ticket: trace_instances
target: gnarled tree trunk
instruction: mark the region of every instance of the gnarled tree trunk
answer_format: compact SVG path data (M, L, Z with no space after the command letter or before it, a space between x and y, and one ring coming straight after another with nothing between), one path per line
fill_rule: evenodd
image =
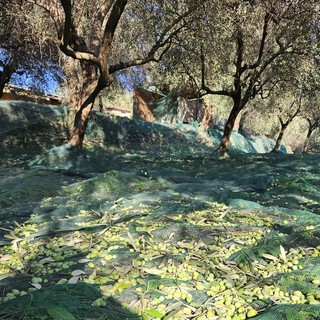
M243 132L243 126L246 113L250 110L249 109L248 107L244 107L239 113L236 119L233 130L237 131L241 133L242 130Z
M287 128L289 123L288 122L284 123L282 121L281 126L281 128L279 133L274 147L272 151L273 152L279 152L279 149L285 132Z
M223 152L228 150L228 147L235 122L240 111L236 108L233 108L229 116L225 126L223 135L221 140L221 144L220 145L219 150Z
M247 102L246 100L241 98L241 90L239 90L232 96L233 102L233 107L230 113L224 129L224 131L219 148L218 149L218 150L223 152L228 151L228 146L230 142L231 135L235 125L237 117L246 104Z
M306 138L304 144L303 148L303 152L307 152L309 147L310 138L313 131L311 128L310 124L309 126Z
M318 126L319 128L320 119L318 119L314 122L312 123L310 119L307 119L308 123L308 130L306 138L304 143L303 152L307 152L308 151L310 139L313 132Z
M89 117L93 107L95 100L99 93L104 87L100 81L99 83L99 75L96 66L89 62L85 61L81 61L79 65L76 65L76 60L71 72L68 87L71 88L69 106L75 111L75 115L73 127L68 143L78 148L82 148L86 129ZM78 70L78 76L75 76L75 69Z

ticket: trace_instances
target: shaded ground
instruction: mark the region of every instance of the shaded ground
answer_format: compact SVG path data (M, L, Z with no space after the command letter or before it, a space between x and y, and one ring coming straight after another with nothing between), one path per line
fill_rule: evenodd
M55 145L60 145L67 142L68 130L68 111L66 107L60 106L52 106L42 105L34 103L22 101L6 101L0 100L0 151L1 159L0 168L7 164L11 167L13 163L22 163L35 155L39 154Z
M151 152L109 152L97 147L81 151L63 145L49 150L36 157L29 153L21 159L2 154L6 160L0 164L0 206L1 210L0 241L0 288L3 293L0 308L0 319L241 319L318 319L320 315L319 265L320 239L319 195L320 181L319 155L246 155L234 154L226 158L207 152L210 148L194 147L192 153L172 146Z

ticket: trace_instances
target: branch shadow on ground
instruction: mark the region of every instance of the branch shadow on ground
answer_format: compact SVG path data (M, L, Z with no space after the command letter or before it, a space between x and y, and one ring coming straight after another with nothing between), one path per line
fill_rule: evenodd
M0 315L1 319L28 319L32 320L47 319L105 319L118 320L141 319L141 317L125 308L117 301L111 297L105 297L103 300L103 306L94 306L94 302L101 297L101 294L95 286L81 282L77 284L69 284L53 285L16 298L4 303L0 304Z

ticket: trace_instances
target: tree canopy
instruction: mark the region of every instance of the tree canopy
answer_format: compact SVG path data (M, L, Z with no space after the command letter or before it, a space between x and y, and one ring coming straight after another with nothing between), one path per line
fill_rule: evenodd
M44 10L54 21L56 32L52 35L65 55L73 60L69 60L65 67L67 75L70 103L76 111L73 133L69 141L70 144L78 147L82 146L87 121L93 106L94 100L102 89L109 87L112 82L112 75L121 70L131 67L159 61L166 52L172 45L174 37L189 23L191 14L196 8L196 2L183 1L179 4L173 4L169 1L146 1L142 0L132 1L121 0L107 1L98 0L88 3L80 0L76 4L70 0L63 0L59 1L25 0Z
M268 96L279 82L289 81L296 72L300 57L305 61L315 59L319 52L319 6L317 0L304 1L264 0L191 1L185 0L178 3L162 0L96 0L89 3L80 0L76 3L70 0L16 0L12 2L4 1L6 8L13 10L13 6L20 6L18 10L32 10L33 15L42 16L36 30L35 38L42 39L41 43L50 44L45 52L54 52L58 47L63 54L59 62L65 73L70 107L75 110L74 128L69 143L78 147L82 146L87 122L95 99L101 90L109 87L116 75L121 78L128 71L140 82L146 81L156 84L163 92L174 88L190 97L202 97L208 95L218 95L226 97L230 103L231 111L226 124L220 147L221 150L227 150L230 136L237 118L250 101L258 96ZM20 20L28 26L32 26L29 21ZM313 71L307 68L306 75Z
M259 1L214 1L206 4L198 26L193 29L193 42L187 41L181 46L182 54L186 49L190 57L187 64L183 59L181 64L186 70L186 74L193 80L201 95L214 94L232 98L233 107L226 125L220 148L226 150L235 121L240 111L246 106L249 101L267 90L271 90L278 81L282 81L283 69L289 70L294 74L296 66L295 62L297 56L315 56L319 45L315 37L317 33L319 13L316 1Z
M45 79L49 72L53 81L58 82L60 81L61 74L59 70L58 52L55 47L51 45L46 37L46 29L47 23L39 18L38 12L34 10L31 6L25 5L17 1L13 1L2 0L0 3L0 51L0 65L2 69L0 73L0 95L2 95L5 84L11 81L14 75L24 75L32 79L30 87L37 90L45 90Z

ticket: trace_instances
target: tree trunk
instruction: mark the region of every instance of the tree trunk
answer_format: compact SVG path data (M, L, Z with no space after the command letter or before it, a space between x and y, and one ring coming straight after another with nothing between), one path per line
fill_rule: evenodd
M93 103L90 103L85 106L82 106L76 113L75 117L74 124L71 136L68 142L69 144L78 148L82 148L86 129L88 120L90 114L92 109Z
M71 136L68 142L69 144L78 148L82 148L86 129L89 117L93 107L95 100L99 93L105 86L102 85L102 81L98 81L98 74L96 66L89 62L83 61L69 60L68 63L68 71L67 78L69 91L68 106L75 111L75 117Z
M99 82L95 82L95 87L96 88L92 89L93 83L87 90L83 100L81 106L77 111L75 115L74 125L71 136L68 142L69 144L78 148L82 148L86 129L89 117L93 107L96 98L100 92L105 87Z
M236 119L233 130L240 132L243 130L243 126L245 115L249 110L249 108L247 107L245 108L243 108L239 113Z
M288 126L289 123L288 122L286 123L281 123L281 129L277 138L276 143L272 151L273 152L279 152L279 149L284 135L285 131Z
M83 87L84 87L82 76L82 72L80 62L69 57L67 57L64 66L64 71L66 75L66 85L68 90L68 94L65 102L69 107L69 108L75 112L80 108L81 104Z
M318 122L319 120L313 123L308 119L307 119L309 127L308 128L307 136L306 137L303 148L303 152L307 152L308 151L310 139L313 132L318 126L319 122Z
M2 80L1 76L2 76L0 71L0 98L4 97L3 96L3 94L4 88L6 83L3 81Z
M309 147L310 138L313 131L310 125L309 126L306 138L304 144L303 148L303 152L307 152Z
M7 64L9 65L3 65L3 69L4 70L0 71L0 98L2 98L4 89L6 84L9 83L12 75L15 71L15 68L13 64L11 65Z
M244 106L245 105L240 104L241 100L240 98L234 97L233 99L234 103L233 107L231 111L225 126L224 131L219 148L218 149L218 150L223 152L228 151L228 147L233 129L236 121L237 117Z

